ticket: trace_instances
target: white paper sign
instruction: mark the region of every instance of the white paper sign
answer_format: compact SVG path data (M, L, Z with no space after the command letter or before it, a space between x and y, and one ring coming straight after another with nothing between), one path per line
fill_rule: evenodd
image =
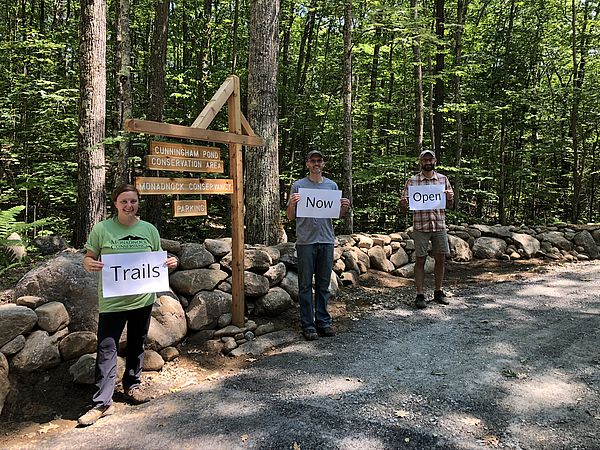
M436 185L431 185L409 186L408 189L410 210L421 210L442 209L446 209L446 203L445 184L438 184Z
M101 259L104 264L102 271L102 280L103 294L104 298L126 295L132 295L165 291L169 291L168 269L166 265L167 255L166 251L158 251L154 252L148 252L113 254L102 255Z
M342 191L338 190L300 188L298 192L300 195L300 200L297 205L296 217L331 218L339 218L341 207L341 199Z

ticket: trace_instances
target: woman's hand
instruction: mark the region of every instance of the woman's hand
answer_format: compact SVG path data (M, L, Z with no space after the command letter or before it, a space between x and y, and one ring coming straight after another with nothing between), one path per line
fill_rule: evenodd
M97 255L93 253L88 250L83 260L83 266L86 271L90 273L93 272L97 272L101 271L104 265L102 261L97 260Z
M165 263L168 268L176 268L178 264L178 261L176 257L168 257Z

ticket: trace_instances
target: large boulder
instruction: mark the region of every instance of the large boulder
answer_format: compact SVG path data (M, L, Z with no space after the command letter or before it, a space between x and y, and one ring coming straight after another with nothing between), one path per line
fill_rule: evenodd
M26 307L13 304L0 305L0 348L18 336L31 330L37 322L37 316L34 311Z
M252 272L244 271L244 282L245 296L256 297L264 295L269 291L269 280L265 277Z
M584 253L592 259L598 259L599 255L599 250L593 237L588 230L584 230L575 234L573 241L579 246L584 247Z
M0 353L1 353L7 356L11 356L17 353L25 347L26 338L22 335L18 335L17 337L10 341L0 348Z
M504 239L483 236L477 239L476 239L472 250L474 257L480 259L493 259L498 258L507 250L507 245Z
M10 389L10 383L8 375L9 371L9 364L4 354L0 353L0 415L2 412L2 410Z
M85 354L94 353L97 348L97 334L89 331L79 331L68 334L61 340L58 346L60 354L63 360L67 361L73 359L78 358Z
M276 316L282 313L293 306L293 302L289 294L283 289L279 287L275 287L270 289L267 294L257 299L255 305L255 313L259 315Z
M167 347L176 345L185 337L187 330L186 315L179 301L170 296L164 295L157 299L153 307L149 331L147 337L146 344L149 348L158 352Z
M573 247L571 241L565 238L564 233L557 231L548 231L538 236L538 239L543 242L547 242L560 250L570 251Z
M220 239L205 239L204 244L207 250L211 253L216 257L220 258L228 254L232 249L230 240Z
M370 267L373 269L385 272L390 272L393 268L390 270L388 263L389 262L386 256L385 250L380 246L376 245L368 249L368 254L370 262Z
M203 244L191 243L186 244L182 244L180 253L179 254L180 265L182 269L186 270L204 268L215 262L213 254L208 251Z
M298 276L296 272L289 270L288 271L283 279L280 284L280 287L284 289L290 296L294 301L298 301L298 293L299 289L298 284Z
M178 293L191 296L202 290L211 290L215 288L218 283L224 280L228 277L227 273L220 270L206 269L200 268L202 269L182 270L177 271L170 276L170 283L173 289Z
M280 257L279 261L284 263L289 270L289 268L296 269L297 267L297 255L295 245L295 243L284 243L274 246L280 251Z
M96 354L84 354L69 368L69 372L72 377L74 382L82 384L93 385L95 382L95 368ZM125 371L125 359L121 357L117 357L117 370L115 383L117 384L121 382Z
M218 322L218 318L223 314L231 311L232 297L230 294L219 291L200 291L193 298L186 312L186 318L189 330L200 330L206 328L213 328Z
M522 233L512 233L512 239L523 252L526 258L530 258L536 255L540 251L541 247L540 242L534 237L528 234Z
M33 245L35 245L41 255L50 255L59 252L68 248L67 241L63 237L55 235L50 235L48 236L40 236L36 237L33 241Z
M450 249L450 253L452 258L457 261L471 261L473 254L467 242L461 238L448 234L448 240Z
M31 333L27 339L24 348L12 358L12 364L16 371L29 372L51 368L57 366L61 361L57 343L55 339L49 335L46 331L39 330Z
M59 330L60 330L68 325L70 319L67 311L64 305L59 302L49 302L38 307L35 311L38 320L37 321L39 327L44 330L50 333L54 333Z
M285 276L286 272L286 268L284 263L280 262L275 265L270 267L263 275L269 282L269 286L272 287L278 284L282 281Z
M98 301L97 291L98 281L98 273L87 273L82 267L83 253L63 252L48 260L27 273L17 284L15 288L15 297L30 295L42 297L49 301L56 301L64 304L70 317L70 331L97 331ZM0 326L0 335L2 332L2 326Z
M405 250L401 247L399 247L397 251L391 255L390 260L393 264L395 268L399 268L409 263L409 257Z

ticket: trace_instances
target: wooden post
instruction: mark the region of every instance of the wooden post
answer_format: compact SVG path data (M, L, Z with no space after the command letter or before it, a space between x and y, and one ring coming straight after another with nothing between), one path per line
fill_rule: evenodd
M234 142L229 144L230 176L233 180L234 186L231 202L232 208L231 214L232 226L232 261L231 265L232 273L232 322L234 326L243 327L244 323L245 304L244 283L244 221L243 164L242 145ZM238 76L232 76L234 87L232 94L227 99L229 133L241 134L242 128L240 97L240 85Z

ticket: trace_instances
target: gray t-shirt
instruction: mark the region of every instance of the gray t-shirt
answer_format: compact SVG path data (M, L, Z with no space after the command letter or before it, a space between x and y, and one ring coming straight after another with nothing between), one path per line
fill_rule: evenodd
M333 244L335 237L332 220L328 218L318 218L296 217L296 244L301 245L305 245L319 243ZM338 190L337 184L328 178L324 178L322 182L318 183L311 181L308 176L293 183L290 194L291 195L298 192L300 188Z

